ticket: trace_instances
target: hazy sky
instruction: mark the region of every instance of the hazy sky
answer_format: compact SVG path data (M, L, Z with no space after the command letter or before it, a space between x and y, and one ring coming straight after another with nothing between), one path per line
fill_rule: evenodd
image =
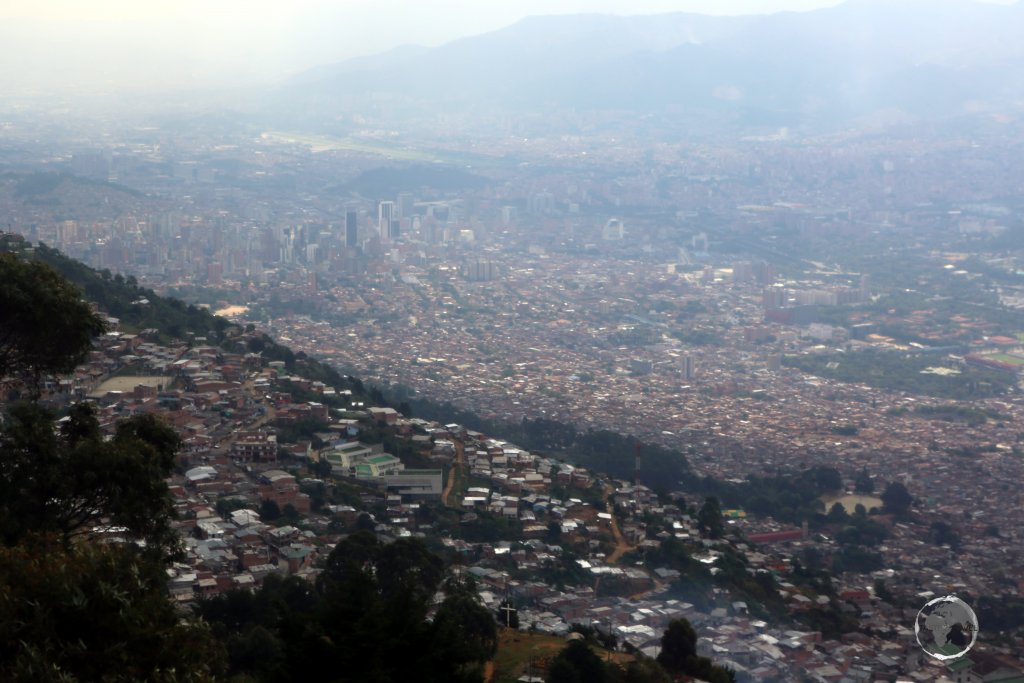
M716 14L740 14L813 9L839 4L839 0L0 0L0 88L32 88L43 91L68 82L87 88L104 82L113 85L215 83L227 78L243 81L272 80L315 65L340 61L353 56L376 53L403 44L437 45L459 37L496 30L528 15L589 12L636 14L688 11Z

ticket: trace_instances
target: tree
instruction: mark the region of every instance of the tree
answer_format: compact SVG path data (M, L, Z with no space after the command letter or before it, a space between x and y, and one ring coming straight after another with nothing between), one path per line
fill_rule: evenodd
M636 660L627 665L621 679L623 683L668 683L672 680L666 671L655 660L642 656L638 656Z
M258 512L262 521L270 522L278 519L281 517L282 513L279 506L276 501L266 499L261 502Z
M698 512L697 518L699 531L713 539L721 538L724 532L724 526L722 514L719 502L717 498L713 496L705 499L704 503Z
M838 524L846 522L849 517L844 507L840 502L836 502L832 506L826 516L826 522Z
M898 516L905 516L909 511L914 499L903 484L898 482L890 482L881 495L881 499L883 503L883 509L887 512L895 514Z
M607 668L602 661L583 640L573 640L556 656L549 667L546 683L605 683L608 678Z
M483 664L494 656L497 649L497 627L493 614L473 596L466 594L456 594L445 599L437 610L433 620L434 628L438 635L438 640L449 644L449 651L446 656L455 663L465 667Z
M673 619L669 624L661 639L661 651L656 660L668 671L675 674L686 673L692 664L691 660L697 656L697 634L688 620L684 619Z
M355 525L357 530L372 533L376 527L376 523L374 520L373 516L366 512L362 512L357 516Z
M312 462L311 468L314 475L318 478L323 479L327 479L331 477L333 469L331 463L325 458Z
M443 562L416 539L401 539L385 545L371 533L360 531L341 541L328 557L316 587L320 602L305 629L310 633L296 638L290 661L294 678L314 677L323 662L330 661L337 672L335 680L384 682L397 680L460 681L479 680L479 674L468 657L478 656L489 647L487 634L482 632L482 613L458 601L443 609L440 623L427 621L429 608L443 577ZM470 615L471 623L457 627L453 621L459 615ZM468 629L476 634L475 644L464 642Z
M930 525L929 533L929 537L932 542L937 545L949 545L955 548L959 545L960 540L958 535L946 521L937 520Z
M0 378L12 377L24 382L36 393L43 375L69 373L86 358L93 339L107 329L106 322L83 301L81 292L49 266L39 261L27 261L10 252L0 254Z
M179 441L173 430L151 415L134 416L118 425L113 439L105 440L91 406L77 403L59 430L54 428L54 414L35 404L18 404L11 409L8 422L0 436L0 532L7 545L19 543L33 535L52 533L69 545L73 538L115 535L143 542L151 553L174 553L179 543L170 522L175 514L164 478L170 475Z
M732 671L727 668L719 666L712 666L709 673L705 679L710 683L735 683L735 677Z
M812 471L816 485L819 491L823 493L838 491L843 489L842 477L837 469L829 467L814 467Z
M129 545L81 544L70 553L58 539L38 539L30 546L0 547L0 663L0 679L9 680L199 681L210 680L223 669L223 651L208 629L198 622L183 620L164 592L166 577L160 564L147 558Z
M173 506L164 480L172 471L179 442L173 430L149 414L122 421L111 436L104 434L90 405L77 403L58 424L53 413L34 402L10 406L0 436L0 636L0 680L202 681L219 674L224 653L204 626L181 616L165 594L167 561L176 555L180 541L172 528ZM67 280L39 262L25 262L10 254L0 254L0 375L27 383L35 399L43 375L71 371L87 354L92 338L105 329L105 322L81 300L81 294ZM108 544L100 539L128 541Z
M874 483L867 471L866 468L862 468L855 479L855 490L857 493L870 494L874 492Z
M882 578L875 578L873 585L875 595L878 599L890 604L894 604L895 600L894 596Z

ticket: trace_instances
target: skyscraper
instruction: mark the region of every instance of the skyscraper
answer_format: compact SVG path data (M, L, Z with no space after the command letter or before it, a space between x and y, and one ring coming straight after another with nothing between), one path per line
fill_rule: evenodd
M680 365L680 369L684 379L689 380L694 378L696 370L694 357L690 354L685 354L681 360Z
M395 207L394 201L383 201L379 203L378 214L378 229L380 237L383 241L387 241L391 237L392 223L394 219Z
M345 225L345 246L352 249L358 245L358 234L357 215L356 211L350 210L346 212Z
M412 193L406 192L398 194L397 201L398 218L403 219L411 218L414 212L414 197Z
M607 222L603 230L603 239L608 241L615 240L622 240L624 237L624 226L622 221L617 218L610 218Z

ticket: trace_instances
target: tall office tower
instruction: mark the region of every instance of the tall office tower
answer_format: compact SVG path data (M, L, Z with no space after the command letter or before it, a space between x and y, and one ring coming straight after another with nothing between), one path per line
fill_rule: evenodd
M508 227L517 221L517 208L514 206L503 206L501 209L501 223L503 227Z
M544 214L554 210L554 196L550 193L546 192L542 192L529 197L527 204L527 210L533 214Z
M869 274L863 274L860 279L859 292L859 297L861 302L869 301L871 297L871 278Z
M787 293L784 287L778 286L770 286L763 289L762 298L762 306L765 311L770 310L779 309L785 307L787 300Z
M356 211L346 211L345 226L345 245L349 248L355 248L358 244L358 215Z
M622 240L624 236L624 226L622 221L617 218L610 218L604 227L602 235L604 240Z
M223 284L222 276L223 274L223 268L221 263L217 262L212 262L207 264L207 284L213 286L219 286Z
M398 194L397 201L398 218L400 219L411 218L414 212L414 197L412 193L405 192Z
M394 201L383 201L379 203L378 214L378 230L381 239L385 241L389 239L391 232L391 226L394 219L395 205Z
M691 241L691 245L695 252L707 253L709 244L707 233L701 232L692 237Z
M742 261L733 263L733 271L732 278L734 283L739 284L745 283L753 280L755 276L755 265L748 261Z
M694 357L690 354L686 354L682 359L680 364L682 373L684 379L689 380L694 378L696 369Z

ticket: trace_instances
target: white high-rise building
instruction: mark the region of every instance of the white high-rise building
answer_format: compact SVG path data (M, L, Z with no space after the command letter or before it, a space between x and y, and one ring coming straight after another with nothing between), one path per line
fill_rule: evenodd
M616 240L622 240L624 237L624 226L622 221L617 218L610 218L604 227L603 232L603 239L611 241Z
M395 203L392 201L383 201L379 203L378 216L378 229L381 240L386 241L390 238L392 227L392 221L395 220Z

